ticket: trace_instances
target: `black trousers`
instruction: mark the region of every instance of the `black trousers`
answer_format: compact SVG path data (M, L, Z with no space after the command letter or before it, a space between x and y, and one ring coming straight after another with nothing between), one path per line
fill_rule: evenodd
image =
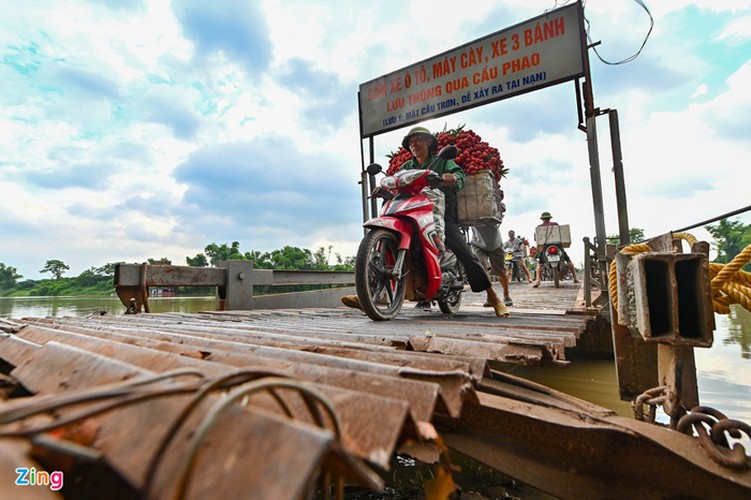
M479 292L484 291L492 286L488 276L485 270L476 255L470 249L460 229L456 215L446 212L445 219L445 242L448 249L452 250L464 267L471 288L473 292Z

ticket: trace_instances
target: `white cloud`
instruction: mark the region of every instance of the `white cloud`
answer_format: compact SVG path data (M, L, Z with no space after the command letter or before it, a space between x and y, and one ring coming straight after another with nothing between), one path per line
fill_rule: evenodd
M358 179L361 164L356 95L359 84L532 17L558 4L551 1L512 0L499 5L470 0L448 14L427 0L362 4L350 2L264 1L259 6L258 32L221 40L222 33L201 32L201 25L183 26L170 0L152 0L114 10L100 3L35 2L22 9L0 4L0 75L11 89L0 97L0 186L4 195L0 198L0 262L16 267L26 278L37 279L46 259L59 258L71 266L71 275L108 262L167 257L180 264L210 243L241 242L242 250L272 250L288 244L312 249L332 245L334 254L353 255L362 234ZM739 207L747 198L736 174L748 152L749 66L730 56L749 47L749 9L734 2L675 2L650 5L657 26L641 56L632 64L606 68L590 53L597 106L619 110L631 223L653 235ZM571 224L576 243L570 251L575 262L581 261L580 238L595 233L586 138L578 129L573 84L569 84L427 122L432 130L466 123L499 149L512 174L503 183L509 209L503 225L529 237L541 210L552 210L558 222ZM261 213L249 212L252 199L221 207L237 186L217 184L212 189L211 205L186 205L185 197L199 187L197 178L178 180L178 169L196 153L230 144L252 144L246 164L263 169L271 164L298 204L322 209L315 224L300 225L301 213L276 213L282 227L270 226ZM588 2L584 9L602 54L614 59L633 54L648 28L648 17L635 2ZM598 119L602 182L608 233L617 233L607 118ZM375 137L376 162L386 163L385 154L399 146L404 129ZM233 44L254 44L270 51L268 66L244 59ZM677 22L695 22L691 5L716 14L712 32ZM335 203L338 195L352 213L326 217L324 203ZM310 179L325 179L332 192L317 184L315 192L300 192ZM280 142L275 152L258 146L266 136ZM712 43L719 52L710 57L700 49ZM246 181L263 190L260 176Z

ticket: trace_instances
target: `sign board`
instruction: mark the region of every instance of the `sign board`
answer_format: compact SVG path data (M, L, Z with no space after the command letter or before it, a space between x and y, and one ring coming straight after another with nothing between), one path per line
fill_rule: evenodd
M431 118L442 116L578 78L584 74L584 58L586 54L582 35L583 11L580 2L554 10L515 26L489 35L421 62L380 77L360 85L359 94L361 137L365 138Z

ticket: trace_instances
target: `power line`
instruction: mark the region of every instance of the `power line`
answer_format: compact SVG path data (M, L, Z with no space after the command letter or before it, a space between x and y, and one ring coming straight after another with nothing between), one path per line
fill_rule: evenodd
M751 211L751 205L750 205L716 217L702 222L698 223L679 229L672 231L675 232L681 232L701 226L705 225L736 215L749 211Z
M654 26L654 20L649 9L642 0L633 0L643 8L649 17L650 25L649 29L644 38L637 52L622 60L617 62L606 61L599 53L596 47L593 47L593 50L596 55L604 64L615 65L625 64L634 60L640 55L645 46ZM590 22L585 16L584 20L586 24L586 32L588 41L592 44L593 42L590 33ZM583 1L582 5L584 5Z

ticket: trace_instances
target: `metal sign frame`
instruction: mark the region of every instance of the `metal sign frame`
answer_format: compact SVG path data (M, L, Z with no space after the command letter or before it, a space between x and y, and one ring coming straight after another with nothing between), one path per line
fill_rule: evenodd
M360 128L361 138L366 138L422 121L462 111L582 77L585 73L586 46L581 35L583 31L583 8L578 2L551 11L506 29L498 31L427 59L361 84L358 93Z
M596 117L602 112L594 106L582 1L577 1L526 21L362 84L358 92L358 104L361 146L361 186L363 221L377 215L376 199L367 199L375 184L375 177L367 175L362 140L368 138L370 164L375 162L374 136L431 118L443 116L575 79L578 108L584 108L584 122L577 127L587 134L591 184L596 234L594 247L601 273L605 273L607 269L605 220L596 125ZM619 197L619 221L622 233L627 231L625 196L624 190ZM518 60L518 71L512 71L518 86L501 79L504 74L504 64L512 64ZM617 132L617 115L611 116L611 140L619 140L612 132L613 124ZM409 98L419 85L423 86L418 97ZM464 73L454 73L457 61ZM562 41L566 41L564 50L555 46ZM428 69L439 79L431 81ZM373 110L376 100L381 110ZM619 159L614 169L621 168ZM435 90L440 83L441 94ZM617 183L617 191L624 187ZM482 72L487 71L487 80Z

